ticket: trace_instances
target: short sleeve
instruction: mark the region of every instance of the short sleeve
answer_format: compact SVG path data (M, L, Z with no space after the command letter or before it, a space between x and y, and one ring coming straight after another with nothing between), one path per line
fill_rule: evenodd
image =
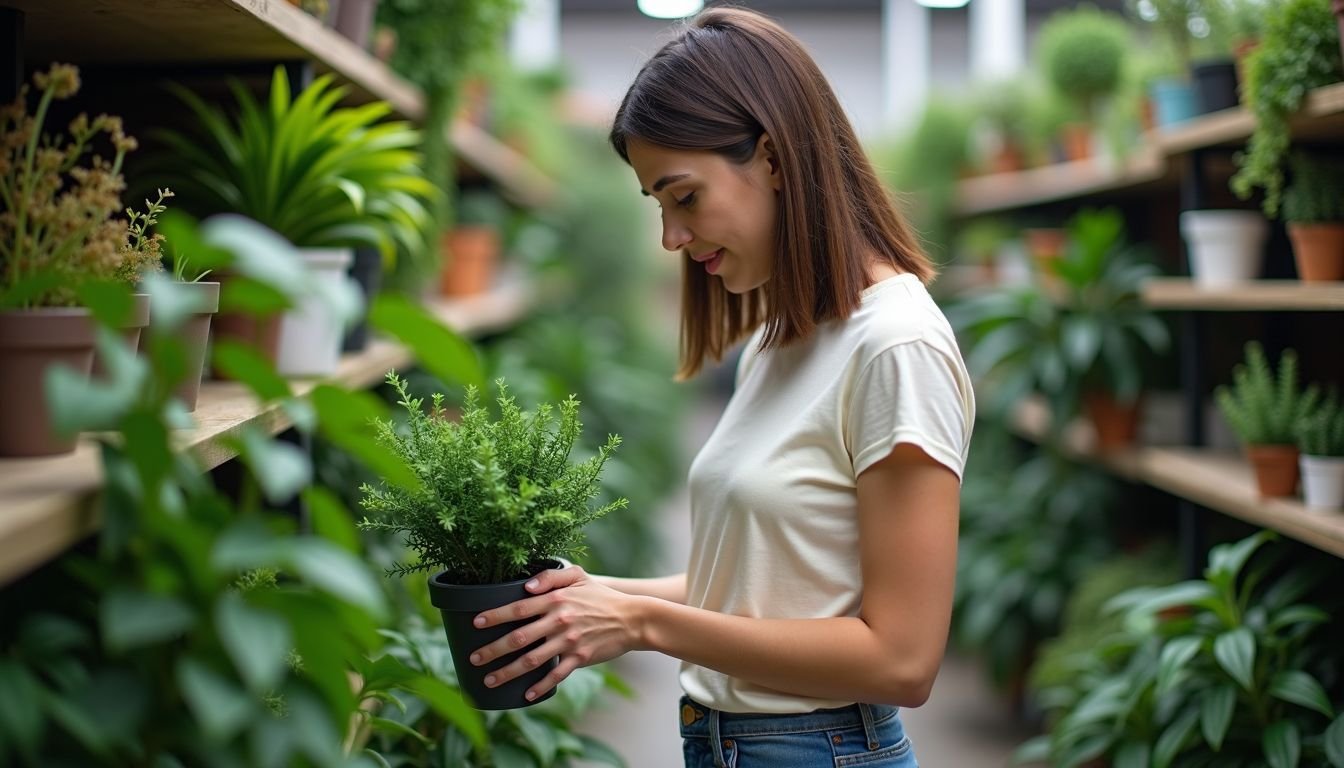
M948 355L922 339L893 346L880 353L861 370L853 386L846 423L846 438L856 476L890 454L897 444L912 443L962 478L974 421L974 395L969 376L959 356Z

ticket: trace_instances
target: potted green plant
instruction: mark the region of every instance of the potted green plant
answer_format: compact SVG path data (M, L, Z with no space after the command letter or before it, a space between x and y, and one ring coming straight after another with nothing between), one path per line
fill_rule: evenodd
M176 211L166 212L158 226L159 232L164 235L171 262L171 273L179 292L191 305L190 313L176 332L183 345L183 375L175 393L189 412L194 412L197 406L212 321L219 309L221 282L204 280L212 271L197 265L210 261L212 250L201 237L196 223L187 215Z
M503 200L496 194L487 190L468 190L459 195L457 207L457 219L453 228L442 237L442 251L444 263L439 282L441 295L451 297L464 297L485 293L494 281L502 247L501 236L508 210Z
M1058 13L1051 16L1041 29L1037 45L1038 53L1045 75L1055 90L1071 103L1080 122L1066 126L1066 151L1070 160L1081 160L1092 156L1091 135L1097 124L1097 114L1102 102L1116 91L1121 81L1125 58L1132 42L1128 27L1121 17L1088 6L1076 10Z
M159 216L167 210L163 200L174 196L170 190L160 189L155 201L145 200L146 210L143 214L130 208L124 210L128 217L127 234L129 241L123 246L120 262L113 272L112 279L132 292L132 311L120 326L124 343L133 352L138 351L142 330L148 325L150 317L150 295L137 289L145 273L162 271L161 252L163 236L157 233L150 234L150 229L157 224ZM91 375L100 379L105 373L102 357L96 350Z
M1030 84L1021 77L984 84L981 88L976 102L981 122L989 131L992 143L987 164L989 173L1011 173L1023 170L1028 166L1027 146L1029 141L1028 113Z
M500 418L494 420L473 386L468 388L459 424L443 416L443 395L434 395L428 414L421 399L409 395L405 380L390 372L388 378L408 416L407 430L399 432L390 421L379 424L378 440L415 470L424 489L416 491L383 482L380 487L362 486L362 507L373 515L360 523L364 528L404 535L408 546L420 555L417 562L393 569L396 575L434 569L429 582L432 603L440 609L461 686L479 709L507 709L527 706L550 696L527 702L523 694L556 666L554 660L495 689L485 686L484 677L537 646L525 649L478 668L468 661L470 654L523 624L517 621L482 630L471 624L477 613L528 597L523 583L544 569L560 567L559 558L575 556L583 550L583 526L626 504L624 498L594 509L590 502L598 494L600 470L621 442L614 434L588 461L572 462L569 455L580 435L579 404L572 396L555 407L545 403L526 414L508 394L503 380L498 381Z
M1298 152L1291 159L1292 175L1284 195L1283 215L1293 247L1299 277L1304 281L1344 281L1344 162L1330 157Z
M1321 398L1317 387L1299 388L1296 351L1290 349L1283 352L1276 376L1258 342L1249 342L1245 349L1245 362L1234 369L1232 386L1220 386L1215 392L1216 400L1223 415L1241 440L1255 471L1260 495L1267 497L1291 496L1296 489L1299 477L1299 453L1295 443L1298 423L1315 410Z
M77 67L57 63L33 77L39 95L34 113L28 113L28 86L21 88L17 99L0 111L0 191L6 210L0 218L0 456L36 456L66 453L74 449L75 436L54 434L43 382L49 369L61 365L89 375L94 351L95 323L90 311L81 304L80 285L91 282L115 282L124 264L134 273L146 252L158 245L143 240L127 242L127 223L114 217L121 209L123 157L137 146L133 138L124 134L120 118L104 115L91 119L80 113L69 125L66 134L53 136L43 131L52 102L73 97L81 86ZM101 135L111 144L111 156L104 156L95 145ZM102 319L123 325L124 316Z
M1301 453L1300 463L1304 500L1308 506L1329 509L1344 509L1344 409L1333 392L1322 404L1318 410L1304 417L1297 425L1297 443Z
M1024 746L1017 758L1049 760L1052 765L1080 766L1099 759L1115 766L1341 766L1344 762L1339 745L1344 736L1344 716L1329 691L1338 690L1337 640L1328 629L1330 616L1343 606L1327 580L1328 571L1305 563L1279 574L1272 567L1288 553L1283 547L1252 561L1254 554L1275 535L1264 531L1247 539L1212 548L1203 578L1166 586L1128 590L1107 603L1107 611L1124 617L1124 629L1074 656L1074 673L1048 694L1063 705L1050 733Z
M1155 49L1147 55L1162 63L1161 73L1151 78L1149 88L1154 107L1156 124L1159 128L1174 125L1194 117L1198 113L1194 89L1190 81L1192 39L1190 29L1192 17L1196 14L1200 0L1133 0L1130 5L1134 14L1142 21L1152 26L1159 37Z
M238 83L233 86L239 114L234 119L182 88L174 89L201 125L196 139L170 130L159 134L174 154L164 166L185 209L198 215L228 212L241 214L270 228L298 247L314 283L293 297L294 306L281 317L278 329L255 334L268 341L274 335L276 369L289 375L324 375L336 370L342 339L342 327L314 292L341 290L356 246L377 246L388 259L399 248L416 253L426 248L430 221L428 205L437 193L420 171L419 134L404 122L380 122L392 109L381 101L356 108L337 108L346 90L332 85L330 76L321 77L293 96L284 69L277 67L271 81L269 98L264 107ZM235 335L227 317L220 315L220 330L227 336Z
M1231 181L1233 191L1244 200L1258 187L1264 190L1263 209L1270 218L1278 216L1284 187L1284 163L1290 147L1289 119L1300 109L1311 90L1344 79L1338 28L1328 5L1320 0L1285 0L1266 5L1265 30L1259 46L1248 61L1248 78L1244 94L1255 117L1256 125L1246 152L1240 159L1240 168Z

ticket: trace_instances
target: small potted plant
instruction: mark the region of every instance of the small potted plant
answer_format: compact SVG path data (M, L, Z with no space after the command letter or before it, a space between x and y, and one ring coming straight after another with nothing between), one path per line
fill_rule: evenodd
M1246 152L1239 160L1240 168L1231 181L1232 190L1243 199L1249 198L1256 188L1264 188L1263 211L1271 218L1279 215L1284 186L1284 164L1291 145L1289 120L1302 106L1313 89L1344 80L1337 26L1327 3L1317 0L1284 0L1265 4L1265 25L1260 44L1247 62L1248 77L1243 95L1255 117L1256 125Z
M1344 280L1344 162L1331 158L1298 152L1291 158L1292 176L1284 195L1283 214L1292 244L1299 277L1307 282Z
M378 122L392 110L385 102L349 109L336 107L346 90L331 86L331 77L323 76L293 96L284 69L276 68L271 81L270 96L264 107L239 85L234 85L239 114L235 120L183 88L175 90L203 127L195 139L172 131L159 134L174 154L162 159L184 208L197 215L231 212L244 215L274 230L297 247L314 281L330 292L344 287L355 246L375 246L388 258L399 248L418 254L426 248L431 219L427 204L437 193L420 170L419 133L403 122ZM336 370L344 331L328 305L310 292L292 298L293 307L278 320L278 328L256 328L244 322L236 332L274 357L279 373L291 375L326 375ZM233 318L220 315L219 330L232 337ZM275 350L265 348L274 338Z
M1344 411L1335 392L1315 412L1307 416L1297 425L1297 440L1301 455L1300 462L1304 500L1308 506L1330 509L1344 509Z
M1092 156L1091 137L1097 125L1097 114L1102 101L1113 94L1121 84L1126 54L1132 43L1127 25L1122 18L1090 7L1054 14L1041 29L1038 50L1043 68L1050 83L1073 107L1080 122L1065 126L1066 153L1070 160L1082 160Z
M1214 395L1222 413L1241 440L1255 471L1260 494L1265 497L1293 496L1299 481L1299 451L1296 444L1298 424L1314 411L1320 401L1320 391L1314 386L1299 389L1296 351L1289 349L1282 354L1276 377L1259 343L1250 341L1246 346L1246 361L1234 369L1232 386L1219 386Z
M189 412L194 412L197 406L212 321L219 309L220 285L219 281L205 281L211 270L199 268L196 264L208 260L209 247L201 237L196 223L186 214L174 211L165 214L158 228L165 237L166 246L171 258L172 276L181 294L188 297L193 307L192 313L183 323L178 333L183 345L184 357L184 377L177 386L176 395L184 404Z
M0 217L0 456L41 456L68 453L75 448L75 435L57 435L52 428L43 382L49 369L60 364L88 376L91 370L96 326L90 310L80 305L79 288L83 282L114 281L122 265L139 256L141 243L127 242L127 223L114 217L122 208L122 160L136 145L135 139L124 134L120 118L101 115L93 119L82 113L72 120L63 136L43 133L51 102L73 97L81 86L77 67L56 63L33 77L39 95L35 112L28 113L28 87L22 87L16 100L0 109L0 189L6 210ZM104 156L101 136L111 145L111 154Z
M1190 23L1200 0L1148 0L1131 3L1136 15L1155 29L1158 39L1153 50L1144 55L1162 68L1149 80L1149 90L1154 106L1156 123L1159 128L1174 125L1194 117L1198 113L1195 92L1190 80L1192 38L1190 32Z
M621 441L614 435L587 461L575 462L569 457L581 433L577 401L572 396L555 407L545 403L526 414L508 394L503 380L498 381L500 418L494 420L473 386L468 388L459 423L444 416L444 396L435 394L428 414L421 399L409 395L405 380L390 372L388 378L408 416L406 429L398 431L390 421L379 425L378 438L385 447L400 454L417 473L423 488L411 490L383 482L380 487L362 486L362 507L373 515L362 522L362 528L399 534L419 556L418 562L393 569L394 575L433 570L429 583L432 603L440 609L461 687L479 709L515 709L547 699L554 691L528 703L523 694L556 666L554 660L497 688L487 688L483 678L544 641L478 668L469 662L470 654L527 622L513 622L482 630L472 626L477 613L529 597L523 584L534 575L584 551L583 526L626 504L624 499L594 509L601 470Z
M132 291L132 311L121 325L123 340L133 353L138 350L142 331L148 324L150 317L150 295L137 289L144 274L162 270L161 253L163 238L161 234L150 234L150 228L157 224L159 216L166 211L165 200L173 196L169 189L158 190L156 201L145 200L146 210L143 214L130 208L124 209L128 217L127 234L129 240L122 248L119 262L113 273L114 281L125 286ZM105 375L101 356L96 351L92 371L94 378L100 378Z
M442 237L442 252L445 262L440 278L440 293L449 297L463 297L481 294L488 291L495 278L501 251L501 232L507 212L506 204L495 194L481 189L463 192L456 207L457 220L453 228Z

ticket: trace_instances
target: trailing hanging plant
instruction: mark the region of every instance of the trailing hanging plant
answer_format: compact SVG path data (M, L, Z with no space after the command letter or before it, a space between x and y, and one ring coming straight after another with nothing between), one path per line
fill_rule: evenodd
M1259 342L1248 342L1245 362L1234 369L1232 386L1219 386L1215 393L1216 400L1225 418L1246 445L1265 445L1294 444L1298 422L1315 411L1320 400L1320 390L1314 385L1301 389L1298 382L1298 362L1296 352L1290 349L1281 354L1277 375L1272 369Z
M578 401L571 396L557 407L545 403L526 414L508 394L503 380L498 381L500 417L494 420L474 387L468 388L460 424L445 418L442 395L434 395L430 412L425 413L423 399L410 397L404 380L390 372L387 381L396 389L409 420L404 434L389 421L379 424L378 441L413 467L425 489L416 491L382 482L378 488L364 485L362 507L376 516L361 523L361 528L405 534L408 545L420 554L419 562L392 569L397 574L440 568L454 584L495 584L531 574L528 569L549 558L576 556L584 550L583 526L626 504L623 498L594 510L590 503L600 492L599 477L604 464L620 444L620 438L612 434L596 455L583 462L570 462L570 454L583 428L578 419Z
M1244 91L1257 121L1245 155L1239 159L1241 167L1231 182L1232 188L1241 199L1249 198L1255 188L1264 188L1263 210L1270 218L1278 215L1284 187L1283 163L1290 147L1289 119L1300 109L1311 90L1344 79L1338 29L1327 0L1284 0L1266 7L1267 19L1261 45L1249 56L1247 81Z

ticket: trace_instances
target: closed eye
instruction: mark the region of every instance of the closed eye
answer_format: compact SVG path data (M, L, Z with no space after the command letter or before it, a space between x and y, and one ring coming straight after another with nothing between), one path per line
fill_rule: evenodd
M695 193L693 192L686 195L685 197L675 200L678 207L684 208L688 208L693 205L695 197Z

